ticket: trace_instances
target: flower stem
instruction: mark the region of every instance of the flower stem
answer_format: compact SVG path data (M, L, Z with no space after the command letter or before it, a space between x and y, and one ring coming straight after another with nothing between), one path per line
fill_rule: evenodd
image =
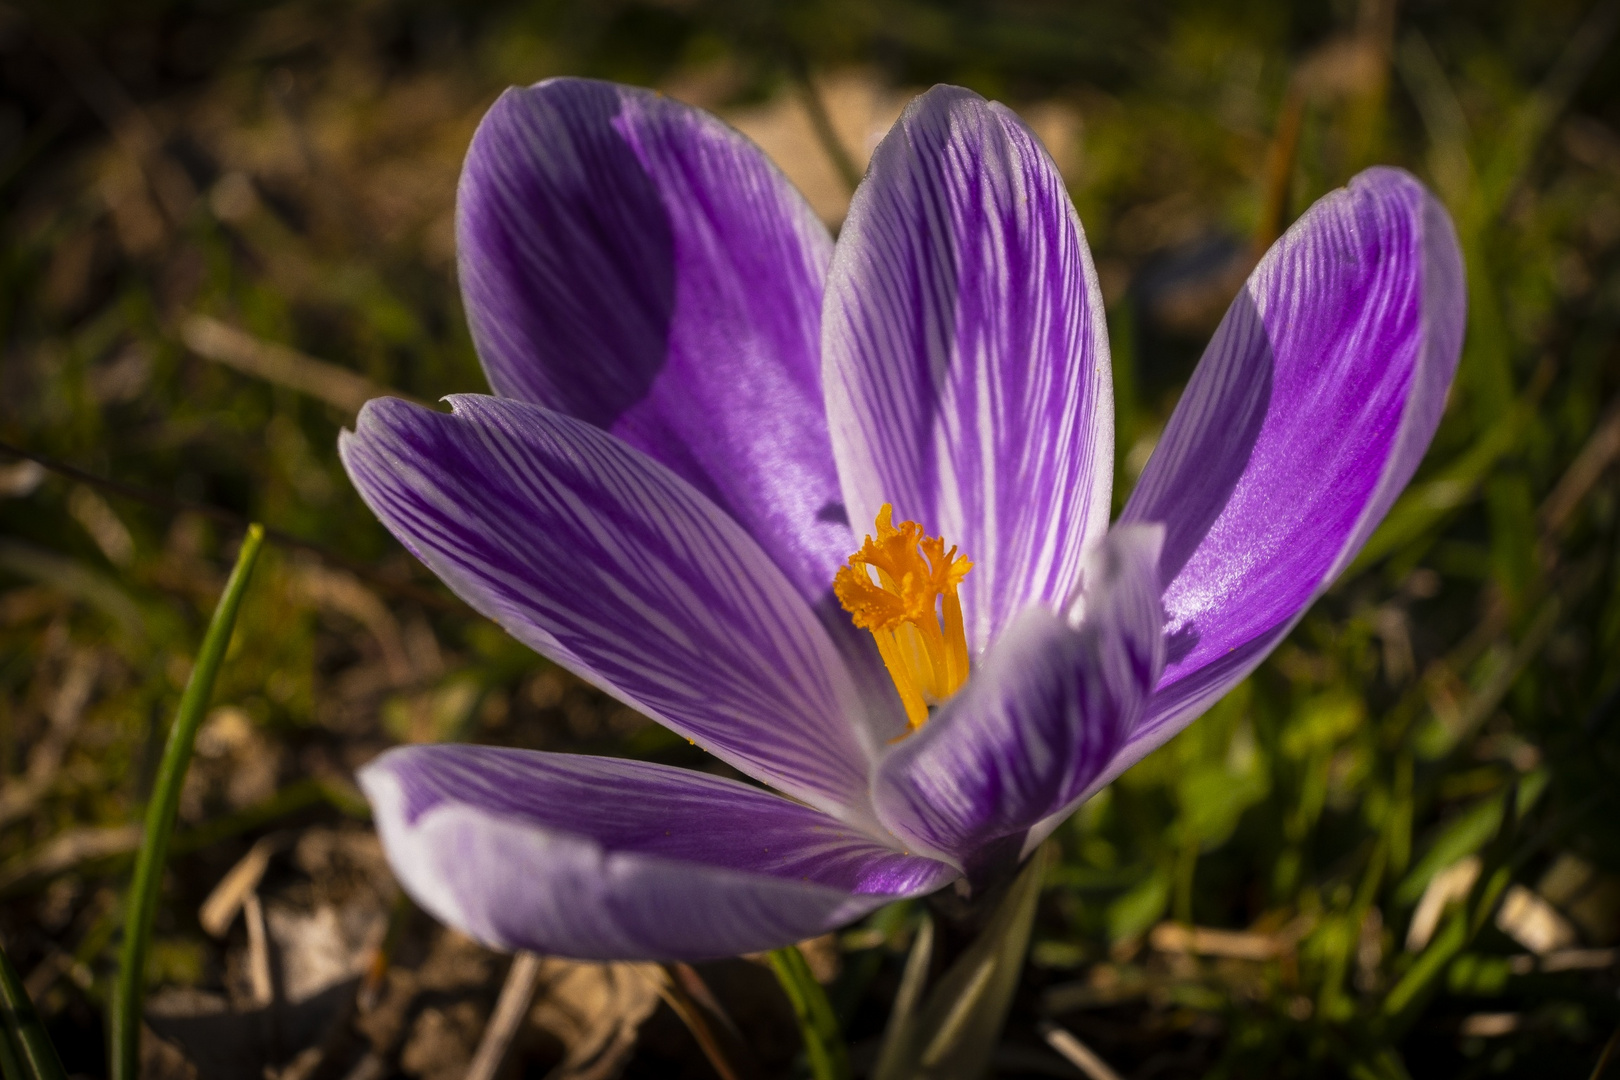
M800 1026L812 1077L816 1080L848 1080L850 1073L846 1047L840 1033L837 1020L825 991L812 974L806 961L797 946L790 945L768 953L772 968L792 1004Z
M142 840L127 901L125 928L111 1016L111 1074L114 1080L137 1080L139 1041L147 959L164 864L197 731L202 723L217 675L227 649L247 583L264 539L264 527L253 523L246 533L234 568L216 608L180 702L146 814Z

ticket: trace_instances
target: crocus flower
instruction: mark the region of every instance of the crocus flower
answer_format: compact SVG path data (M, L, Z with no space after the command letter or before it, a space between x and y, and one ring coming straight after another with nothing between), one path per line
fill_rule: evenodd
M472 332L495 396L454 396L448 415L389 398L370 402L340 450L364 500L396 536L463 598L527 645L764 785L631 760L458 745L395 748L361 773L390 862L403 885L430 912L489 944L585 958L700 958L763 950L823 932L891 901L1010 865L1092 793L1187 724L1257 665L1355 554L1410 477L1435 430L1459 354L1464 310L1462 263L1447 214L1415 179L1396 169L1371 169L1316 203L1265 256L1221 323L1117 524L1109 525L1114 430L1104 308L1082 228L1051 158L1013 112L959 88L937 87L914 101L877 149L836 243L760 150L713 116L642 89L564 78L505 93L484 118L467 157L458 198L460 275Z

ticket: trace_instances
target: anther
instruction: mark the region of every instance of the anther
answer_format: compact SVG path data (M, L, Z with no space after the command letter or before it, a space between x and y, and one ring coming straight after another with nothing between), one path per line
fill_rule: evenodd
M905 706L909 727L915 730L927 720L929 707L946 701L967 680L969 665L962 612L956 589L973 564L952 547L947 551L943 538L927 536L920 524L909 520L893 525L891 505L885 503L875 521L876 537L870 535L835 577L834 592L857 626L871 632Z

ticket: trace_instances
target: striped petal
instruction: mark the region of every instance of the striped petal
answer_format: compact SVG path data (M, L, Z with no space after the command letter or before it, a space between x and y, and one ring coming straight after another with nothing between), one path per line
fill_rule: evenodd
M1107 526L1112 464L1112 394L1103 305L1083 232L1056 168L1036 139L1011 111L960 88L937 86L914 101L878 148L840 235L829 277L823 334L824 385L844 497L857 529L870 524L883 503L954 544L976 564L961 588L970 649L981 652L1016 613L1035 603L1059 604L1076 583L1082 549Z
M803 199L754 144L713 116L646 89L562 77L505 93L488 112L469 149L457 199L459 269L471 329L491 384L499 394L540 404L609 430L674 471L737 520L778 564L806 601L821 602L841 559L852 549L823 411L819 371L819 316L832 240Z
M1376 167L1318 201L1266 255L1220 325L1122 516L1122 521L1159 521L1167 528L1162 562L1170 656L1145 722L1108 776L1116 774L1178 731L1255 668L1359 550L1415 471L1438 425L1460 352L1465 319L1464 270L1453 227L1443 207L1409 173Z
M860 818L865 813L870 737L859 726L859 703L846 669L814 614L774 563L730 517L673 473L599 429L534 405L491 397L460 396L447 415L388 398L370 401L340 445L346 469L369 506L400 540L466 601L528 645L742 770L831 813Z
M1155 526L1127 526L1113 530L1086 554L1079 601L1067 615L1039 606L1028 607L1004 632L961 692L878 765L873 797L882 822L894 835L922 850L958 859L970 869L995 841L1008 837L1011 855L1029 828L1074 801L1108 765L1140 720L1165 659L1157 566L1163 530Z
M641 762L488 747L443 745L397 748L371 763L361 774L390 863L405 889L429 912L488 945L584 959L694 960L775 948L835 928L892 900L933 890L956 875L947 865L887 848L817 811L733 781Z

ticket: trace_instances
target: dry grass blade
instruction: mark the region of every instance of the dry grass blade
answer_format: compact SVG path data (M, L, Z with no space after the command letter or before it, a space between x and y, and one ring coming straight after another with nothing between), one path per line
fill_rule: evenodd
M0 569L41 583L84 602L105 614L132 640L139 640L146 631L146 622L140 608L116 580L89 568L78 561L16 540L0 539Z
M1188 926L1173 922L1164 922L1156 926L1150 934L1150 944L1160 952L1201 955L1253 961L1264 961L1276 958L1293 944L1281 935Z
M1550 973L1569 971L1602 970L1620 966L1620 949L1612 948L1582 948L1559 950L1540 958L1539 971Z
M1066 1029L1050 1022L1042 1022L1039 1029L1044 1039L1053 1049L1078 1068L1091 1080L1121 1080L1120 1075L1087 1046Z
M900 987L895 999L894 1013L908 1018L914 1013L921 1000L933 954L935 926L933 919L925 911L903 971Z
M261 1007L270 1006L276 999L274 971L270 953L269 935L263 908L257 893L250 892L243 900L243 911L247 929L248 943L248 971L254 1005Z
M1285 227L1299 142L1306 111L1306 96L1300 80L1297 75L1290 83L1279 113L1276 129L1269 147L1264 172L1263 206L1252 242L1252 251L1255 257L1262 255L1280 235Z
M257 889L275 851L280 845L280 838L267 837L259 839L240 860L224 876L199 908L199 923L206 932L215 938L223 937L251 894Z
M201 315L192 315L181 324L181 336L187 346L200 355L240 372L308 395L345 411L356 412L370 399L385 396L408 397L400 393L378 385L351 371L306 355L288 347L264 341L216 319Z
M99 665L96 653L81 649L74 654L49 710L47 730L31 752L25 775L0 791L0 828L30 813L55 782L64 757L95 686Z
M391 685L404 686L418 678L431 677L435 672L422 670L423 666L412 662L399 622L381 598L352 574L316 564L297 567L294 579L295 588L314 605L350 617L365 626L377 643Z
M533 953L520 952L515 955L499 996L494 1012L485 1028L477 1049L465 1075L466 1080L493 1080L503 1063L528 1011L541 977L543 960Z
M1543 504L1539 515L1544 539L1560 534L1583 500L1607 469L1620 455L1620 400L1612 404L1594 432Z
M1617 1050L1620 1050L1620 1028L1618 1028L1611 1035L1599 1057L1590 1076L1590 1080L1600 1080L1609 1065L1615 1058Z
M121 826L76 828L65 831L35 850L12 860L0 868L0 895L6 894L25 883L58 875L88 862L117 855L126 855L140 846L141 826L131 824Z
M717 1020L726 1033L735 1041L740 1043L743 1039L741 1030L697 970L686 962L675 962L666 968L669 974L709 1016Z
M657 981L658 994L684 1024L697 1042L702 1051L722 1080L739 1080L739 1073L726 1053L704 1010L669 971L665 970Z
M543 990L529 1016L531 1023L563 1044L565 1055L548 1076L550 1080L610 1080L622 1071L636 1046L640 1025L657 1009L665 973L658 965L649 963L586 963L553 958L545 961Z

